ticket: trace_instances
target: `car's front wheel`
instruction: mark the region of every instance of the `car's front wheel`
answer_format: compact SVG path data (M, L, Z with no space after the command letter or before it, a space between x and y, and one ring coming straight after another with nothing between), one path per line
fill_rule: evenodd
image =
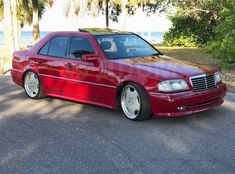
M126 117L131 120L145 120L151 117L151 107L149 101L148 96L145 90L140 86L134 83L129 83L125 85L122 90L120 100L120 104L123 112Z
M31 71L29 71L25 74L24 79L24 85L25 93L31 98L35 99L39 99L45 97L45 95L43 91L42 86L41 87L40 81L37 75L37 74Z

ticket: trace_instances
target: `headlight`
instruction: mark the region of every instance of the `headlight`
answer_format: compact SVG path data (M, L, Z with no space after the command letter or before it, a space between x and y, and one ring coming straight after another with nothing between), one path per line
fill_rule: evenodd
M167 80L163 81L158 84L158 90L162 92L169 92L183 90L188 90L189 88L186 82L184 81L186 80L179 79L177 80Z
M215 83L217 84L221 82L222 82L222 77L220 72L216 72L214 75Z

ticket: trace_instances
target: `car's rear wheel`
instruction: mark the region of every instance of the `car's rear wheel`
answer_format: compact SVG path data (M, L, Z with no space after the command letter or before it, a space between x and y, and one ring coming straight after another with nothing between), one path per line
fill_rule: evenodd
M149 101L148 96L145 90L140 86L134 83L127 83L123 88L121 94L120 103L123 113L128 119L133 120L145 120L151 117L151 107Z
M39 99L45 97L45 95L43 91L42 87L40 83L40 81L36 73L32 72L33 71L29 71L25 74L24 79L24 85L25 93L31 98L35 99Z

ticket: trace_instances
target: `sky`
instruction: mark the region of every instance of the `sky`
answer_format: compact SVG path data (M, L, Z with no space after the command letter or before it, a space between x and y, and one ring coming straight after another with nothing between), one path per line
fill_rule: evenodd
M79 28L89 27L93 27L104 28L105 26L105 15L100 15L96 17L87 16L83 16L77 17L72 14L69 15L69 17L65 17L64 12L64 5L65 7L64 1L57 0L54 4L52 8L48 7L43 15L42 19L40 22L40 30L43 31L73 31ZM124 18L122 14L119 18L119 22L110 22L110 28L123 30L135 32L140 31L167 31L171 25L171 23L164 14L153 14L149 17L144 13L140 10L138 10L134 16L128 16L126 20L125 25L123 24ZM32 31L32 26L25 26L22 31ZM3 29L3 25L0 21L0 31L4 30Z

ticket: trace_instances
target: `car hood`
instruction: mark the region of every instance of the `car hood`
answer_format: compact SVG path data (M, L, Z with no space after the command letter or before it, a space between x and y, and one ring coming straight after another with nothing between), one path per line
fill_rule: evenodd
M142 70L146 70L152 73L167 72L167 74L172 74L180 76L187 76L189 77L202 74L210 74L215 72L217 68L212 67L204 66L206 65L197 64L187 61L180 60L163 55L158 55L160 56L155 56L143 57L127 59L119 59L118 61L121 63L129 64L129 65Z

